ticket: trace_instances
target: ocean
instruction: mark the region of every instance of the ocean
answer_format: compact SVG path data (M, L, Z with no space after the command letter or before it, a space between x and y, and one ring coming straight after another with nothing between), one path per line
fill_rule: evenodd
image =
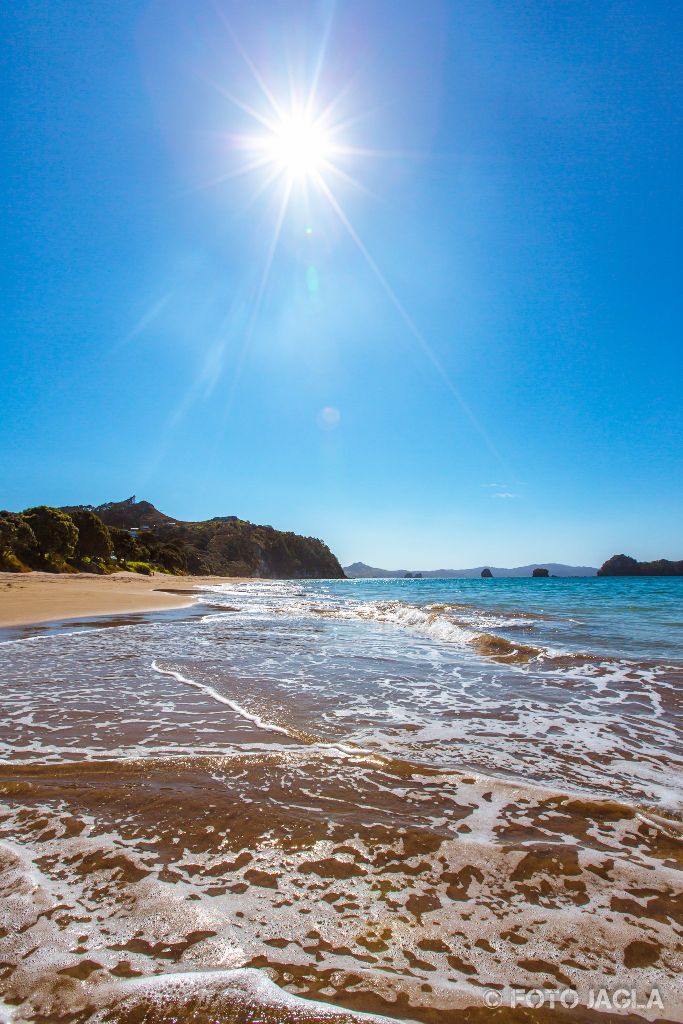
M5 631L1 646L0 793L0 1020L261 1022L352 1021L359 1015L424 1022L530 1020L606 1021L615 989L631 993L620 1020L683 1020L682 767L680 696L683 689L683 581L676 578L580 578L572 579L257 581L201 588L191 609ZM573 992L578 1006L550 1001L553 991ZM538 990L544 1002L519 1003Z

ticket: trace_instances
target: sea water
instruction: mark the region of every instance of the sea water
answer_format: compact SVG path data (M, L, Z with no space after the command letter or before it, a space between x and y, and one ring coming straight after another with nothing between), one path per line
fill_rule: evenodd
M681 778L680 692L683 679L683 580L578 577L574 579L255 581L201 588L193 609L8 633L2 647L2 881L7 910L1 958L7 965L4 998L23 1020L35 1015L81 1019L311 1020L346 1019L357 1010L426 1021L484 1007L486 991L570 985L588 1007L591 990L616 974L638 990L659 984L668 1001L663 1019L679 1019L681 950L679 927Z

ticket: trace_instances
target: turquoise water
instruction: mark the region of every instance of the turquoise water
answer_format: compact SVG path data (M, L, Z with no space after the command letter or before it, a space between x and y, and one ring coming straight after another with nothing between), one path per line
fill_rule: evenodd
M682 579L577 579L314 581L259 581L205 588L192 611L107 629L71 627L66 631L6 645L6 696L17 694L9 720L32 724L44 717L46 692L61 718L46 731L22 723L7 742L12 756L63 756L58 738L73 733L66 746L77 756L100 757L116 748L123 755L217 750L213 715L238 706L242 726L269 728L273 737L348 745L407 760L530 780L553 788L579 790L677 808L681 804L683 757L680 732L680 700L683 687ZM164 722L158 708L173 708L179 691L183 708L191 692L203 694L213 712L207 719L182 713L183 730ZM89 725L98 706L106 712L104 723Z
M237 672L265 716L332 741L347 741L388 754L445 767L471 767L494 775L530 779L542 784L680 807L683 760L680 731L680 701L683 688L683 579L588 578L584 579L366 580L251 583L217 590L214 614L207 615L206 628L229 628L220 603L231 606L231 674ZM215 680L225 687L226 668L213 662Z
M417 606L463 602L482 614L482 624L486 624L485 613L505 615L510 612L523 611L530 617L529 630L538 640L573 652L585 651L627 658L682 661L683 657L683 578L589 577L585 578L519 579L489 579L356 580L306 583L307 593L337 600L351 599L367 601L396 600ZM511 635L505 625L497 627L506 635Z

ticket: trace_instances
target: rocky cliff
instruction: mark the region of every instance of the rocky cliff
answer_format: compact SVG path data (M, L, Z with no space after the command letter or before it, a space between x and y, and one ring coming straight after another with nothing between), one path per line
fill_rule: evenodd
M278 578L344 578L342 567L328 547L321 540L275 529L267 525L256 525L234 516L220 517L198 522L182 522L166 516L148 502L136 502L134 498L123 502L105 504L92 509L107 525L139 529L137 543L149 547L154 541L177 547L184 556L187 571L196 574L236 575Z
M344 573L336 557L321 540L275 529L266 525L256 525L235 516L217 517L206 521L188 522L177 520L161 512L147 501L137 501L134 496L119 502L110 502L97 506L66 507L61 511L74 515L85 510L95 514L110 529L116 558L131 565L158 565L173 572L186 572L196 575L229 575L271 578L344 578Z

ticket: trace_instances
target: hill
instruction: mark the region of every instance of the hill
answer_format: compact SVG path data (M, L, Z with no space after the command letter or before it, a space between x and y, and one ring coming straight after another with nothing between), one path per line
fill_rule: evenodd
M598 571L598 576L683 576L683 561L673 561L662 559L650 562L640 562L629 556L618 554L608 559Z
M345 578L337 558L321 540L250 523L235 516L219 517L200 522L184 522L171 518L147 501L136 501L135 496L120 502L110 502L97 506L67 506L60 509L41 506L19 513L0 512L0 567L17 571L29 570L110 572L121 568L148 573L154 569L196 575L253 576L269 578Z
M110 502L90 509L109 527L138 530L137 543L153 552L156 544L179 548L184 560L184 570L197 575L230 575L275 578L344 578L344 573L337 559L321 540L275 529L268 525L256 525L235 516L216 517L206 521L190 522L173 519L158 510L148 501L136 501L134 496L121 502Z
M489 568L493 577L530 577L534 569L547 569L550 575L559 577L592 576L597 575L597 568L588 566L572 566L559 563L537 563L511 568L482 566L466 569L412 570L403 569L386 570L370 566L361 562L357 562L343 568L348 578L414 578L418 576L424 578L445 578L449 579L464 578L480 578L484 569Z
M174 524L178 521L161 512L149 502L143 500L138 502L134 496L122 501L116 502L110 502L97 506L83 506L94 512L108 525L126 529L137 528L151 528L159 526ZM69 507L64 507L64 511L69 511Z

